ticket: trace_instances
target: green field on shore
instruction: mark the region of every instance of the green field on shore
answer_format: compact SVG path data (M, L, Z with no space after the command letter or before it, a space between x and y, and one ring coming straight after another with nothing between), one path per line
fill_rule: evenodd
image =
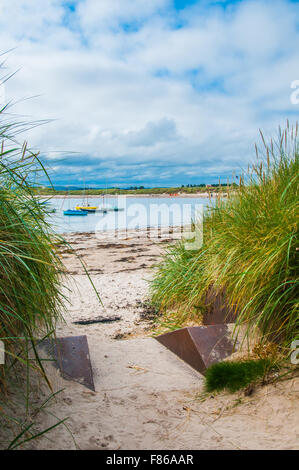
M160 187L148 188L126 189L118 188L96 189L81 189L59 190L48 187L41 187L33 189L36 194L41 195L74 195L79 196L88 195L92 196L103 195L126 195L130 194L141 195L156 195L169 194L167 195L176 194L185 194L210 193L226 193L229 185L216 185L208 186L205 185L201 186L192 186L174 187L166 188ZM231 187L238 188L237 183L229 186Z

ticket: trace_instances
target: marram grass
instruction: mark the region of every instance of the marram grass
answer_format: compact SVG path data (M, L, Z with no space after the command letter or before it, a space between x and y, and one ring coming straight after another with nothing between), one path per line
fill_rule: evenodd
M0 366L0 418L2 430L7 428L7 440L11 435L12 441L1 442L0 446L15 448L21 443L34 438L34 425L29 413L30 387L30 371L36 371L51 386L44 371L43 365L37 351L36 339L54 334L56 321L60 317L64 301L61 291L61 282L62 264L56 248L57 243L63 242L52 231L47 222L47 206L40 203L39 198L35 197L31 188L38 178L40 173L45 171L37 156L28 150L26 144L20 147L16 142L14 135L22 128L21 124L11 124L6 121L5 110L0 110L0 340L5 344L5 364ZM25 418L20 421L9 412L14 409L14 399L10 397L11 383L15 393L18 381L21 385L19 391L23 398ZM12 429L18 432L17 440L13 433ZM36 432L43 434L46 430Z
M215 205L208 208L204 217L204 242L201 249L194 251L186 250L182 241L168 249L159 266L151 286L152 302L161 312L168 311L189 313L192 318L196 315L199 321L204 308L206 294L211 285L216 290L225 291L228 302L238 311L237 324L246 323L248 327L248 333L258 328L263 340L276 341L288 348L291 342L299 337L298 294L298 208L299 149L298 144L298 126L291 129L287 123L286 131L280 131L277 141L266 144L263 137L263 152L257 152L258 162L240 180L240 186L238 191L231 190L227 199L218 199Z
M62 300L60 283L62 267L61 262L55 247L55 237L46 221L46 208L29 192L22 169L34 164L32 155L25 157L21 162L15 161L11 164L0 161L0 308L0 338L4 341L8 362L18 350L24 348L27 340L32 344L33 339L37 333L47 335L55 329L55 323L60 314ZM23 353L19 352L21 358Z

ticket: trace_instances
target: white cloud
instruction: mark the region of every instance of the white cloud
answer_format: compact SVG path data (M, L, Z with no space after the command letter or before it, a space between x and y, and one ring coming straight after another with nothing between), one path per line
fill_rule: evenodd
M125 136L125 142L130 146L143 147L152 146L163 141L168 143L177 138L175 121L165 118L159 121L155 122L151 122L147 123L143 129L136 131L132 131L128 132Z
M136 21L142 21L157 12L157 10L163 10L166 6L170 6L171 2L170 0L132 0L128 1L120 0L86 0L78 5L78 12L81 24L88 34L99 31L99 29L116 28L121 23Z
M299 77L298 30L298 5L284 1L243 1L229 8L195 6L179 14L171 9L171 0L80 0L74 14L59 0L45 0L39 9L33 0L0 0L0 40L2 52L16 46L7 61L10 70L21 69L6 85L6 97L16 100L39 94L39 98L18 102L13 110L34 119L55 119L50 124L31 130L29 141L48 155L63 180L69 174L74 179L81 177L83 167L88 179L110 178L114 181L132 180L179 181L186 175L198 174L198 181L204 175L222 175L247 164L253 155L252 149L260 126L270 133L298 110L290 101L290 83ZM58 151L65 151L63 162ZM180 27L173 26L181 21Z

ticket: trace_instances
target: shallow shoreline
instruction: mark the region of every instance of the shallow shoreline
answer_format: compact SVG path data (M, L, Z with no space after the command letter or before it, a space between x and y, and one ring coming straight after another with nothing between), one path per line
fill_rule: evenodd
M106 231L96 232L94 230L86 231L63 232L59 234L67 241L70 242L70 240L77 241L81 236L86 237L90 237L94 236L97 240L105 241L118 240L130 240L133 238L147 240L151 240L157 243L165 242L165 241L169 242L181 239L184 232L191 231L191 224L179 225L172 226L164 225L158 226L151 226L132 229L123 228L121 229L110 229Z

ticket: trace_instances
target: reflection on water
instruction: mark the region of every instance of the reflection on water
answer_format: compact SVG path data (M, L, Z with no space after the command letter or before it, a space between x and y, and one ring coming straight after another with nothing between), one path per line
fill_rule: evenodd
M107 213L90 213L86 217L66 216L62 215L64 210L71 209L84 204L83 198L51 198L51 207L55 208L56 212L48 216L51 223L56 231L60 233L81 232L90 232L121 229L132 229L148 227L169 226L176 226L188 224L195 219L201 205L207 206L210 201L205 198L184 198L176 197L172 198L132 197L107 198L104 205L113 207L116 206L125 210L119 211L110 211ZM103 206L102 198L90 198L89 204L101 207Z

